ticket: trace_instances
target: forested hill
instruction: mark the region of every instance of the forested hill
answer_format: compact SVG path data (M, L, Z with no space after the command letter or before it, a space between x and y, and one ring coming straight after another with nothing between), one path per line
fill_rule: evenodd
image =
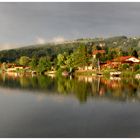
M0 51L0 62L11 62L15 61L21 57L22 56L27 56L31 58L31 57L35 56L39 58L39 57L43 56L47 56L51 58L51 59L56 58L56 57L59 53L66 52L70 53L74 51L80 44L82 44L86 45L89 51L93 51L91 50L95 47L93 46L99 46L97 45L104 47L104 49L109 48L118 48L123 50L124 51L128 52L133 49L135 49L139 54L140 46L140 38L133 37L120 36L116 36L118 37L104 38L106 39L100 38L92 38L94 39L89 38L83 39L83 38L71 41L67 41L63 43L59 44L53 44L49 43L49 44L38 45L26 46L21 48L15 49L6 50Z

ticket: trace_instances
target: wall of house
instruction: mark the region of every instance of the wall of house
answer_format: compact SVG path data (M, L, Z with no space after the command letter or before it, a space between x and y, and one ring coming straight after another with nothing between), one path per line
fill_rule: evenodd
M85 70L92 70L94 68L91 66L85 66Z

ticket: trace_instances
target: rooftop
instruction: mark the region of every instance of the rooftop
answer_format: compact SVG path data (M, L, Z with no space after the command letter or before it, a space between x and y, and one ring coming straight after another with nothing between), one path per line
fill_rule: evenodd
M105 50L94 50L92 54L95 55L99 53L103 54L104 52L105 54Z

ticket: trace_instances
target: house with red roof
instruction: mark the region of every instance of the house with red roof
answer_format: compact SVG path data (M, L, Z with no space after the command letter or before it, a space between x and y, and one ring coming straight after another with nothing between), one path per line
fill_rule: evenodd
M106 53L105 50L94 50L92 53L93 58L96 58L96 55L99 54L105 54Z
M139 63L140 61L139 59L133 56L122 56L117 58L116 58L111 61L115 62L128 63Z
M131 64L129 65L139 64L140 62L140 60L137 58L133 56L123 56L116 58L112 60L105 62L107 63L102 66L104 67L117 68L120 66L118 65L125 64Z

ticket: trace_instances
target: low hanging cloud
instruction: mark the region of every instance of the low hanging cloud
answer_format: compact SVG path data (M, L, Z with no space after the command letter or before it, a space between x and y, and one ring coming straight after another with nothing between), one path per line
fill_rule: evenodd
M21 45L16 44L6 43L1 43L0 46L0 50L5 50L17 48Z
M66 41L64 37L60 36L56 37L54 37L51 41L51 42L56 43L62 43Z
M65 42L67 40L65 38L61 36L56 36L58 37L55 37L49 40L47 40L41 37L37 37L36 39L36 43L39 44L53 43L57 44Z
M38 44L45 44L46 42L46 40L45 39L41 37L37 37L36 42Z

